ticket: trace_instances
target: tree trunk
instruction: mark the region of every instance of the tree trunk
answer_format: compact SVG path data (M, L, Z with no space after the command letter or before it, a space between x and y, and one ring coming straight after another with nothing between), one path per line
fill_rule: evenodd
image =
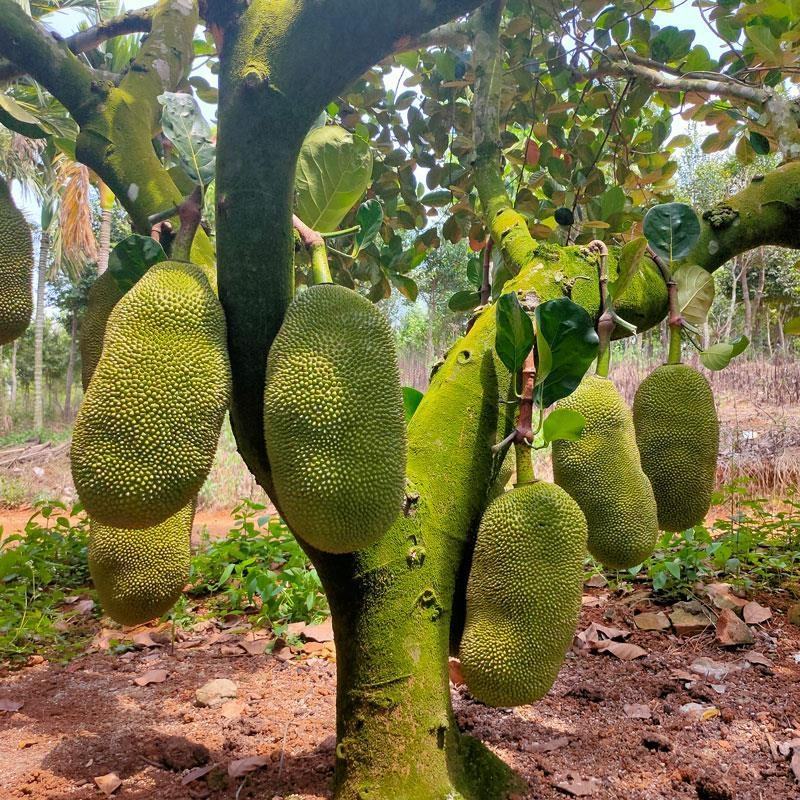
M68 361L65 379L65 394L64 417L65 421L70 422L72 415L72 393L77 347L77 338L78 326L77 315L73 313L71 319L71 335Z
M777 328L779 340L779 346L782 353L785 354L787 350L784 328L786 317L786 304L781 304L778 316L778 323Z
M10 388L10 411L12 415L15 410L16 406L18 385L17 370L16 364L17 360L18 340L15 340L12 346Z
M42 231L37 269L37 289L35 319L34 379L34 405L33 428L36 433L41 433L44 424L43 405L43 351L44 323L45 319L44 310L46 277L49 257L50 237L48 232Z
M7 428L6 395L6 381L4 371L4 346L0 346L0 431L5 432Z
M724 339L730 339L731 335L736 306L737 292L737 286L736 265L741 261L740 257L737 257L731 261L731 297L725 330Z
M99 245L97 259L97 273L98 277L107 271L110 249L114 195L106 185L101 180L99 190L100 194L101 214L101 222L99 236Z
M744 312L744 333L748 338L752 338L753 319L751 297L750 299L748 280L748 257L742 258L742 266L740 274L740 282L742 293L742 300Z
M768 350L769 356L772 357L773 355L773 350L771 338L770 321L770 311L769 306L765 306L764 311L764 317L766 337L766 342Z

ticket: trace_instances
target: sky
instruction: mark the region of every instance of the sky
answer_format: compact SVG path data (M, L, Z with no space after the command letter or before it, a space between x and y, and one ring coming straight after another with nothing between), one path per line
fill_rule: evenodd
M720 55L722 43L705 25L696 7L688 0L684 0L671 12L656 12L655 21L659 26L673 25L681 29L691 29L695 31L695 43L705 45L713 57ZM48 15L48 24L59 33L66 36L74 32L84 16L79 10L71 10ZM15 185L14 192L17 203L31 221L39 221L40 209L34 198L24 196ZM153 0L127 0L125 7L128 11L152 5ZM675 117L673 124L673 134L685 132L687 124L681 117ZM211 118L215 111L214 107L201 103L206 116ZM213 85L216 78L207 69L201 74Z

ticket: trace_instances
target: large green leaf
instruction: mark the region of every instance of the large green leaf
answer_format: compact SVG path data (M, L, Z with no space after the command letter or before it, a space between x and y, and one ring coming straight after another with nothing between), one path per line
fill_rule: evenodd
M660 256L670 261L682 259L689 254L699 239L701 230L697 215L691 206L681 203L667 203L657 205L650 209L644 219L644 234L653 250Z
M510 292L502 295L497 301L496 316L496 329L495 348L502 362L511 373L515 374L522 369L524 363L534 344L533 324L531 318L522 307L515 292Z
M109 256L108 269L122 291L126 292L141 278L150 267L157 263L165 261L167 257L159 242L149 237L136 234L132 234L114 247Z
M540 304L536 310L536 337L539 360L536 393L536 399L544 409L573 392L598 354L599 341L593 321L585 309L567 298L560 298ZM543 366L543 356L549 363Z
M360 207L357 213L356 221L360 228L355 238L356 247L352 258L356 257L363 247L367 246L376 238L379 233L384 220L384 213L382 205L378 200L370 199L363 203Z
M296 212L300 219L315 230L325 232L334 231L367 189L372 175L372 152L368 142L338 126L326 126L312 130L303 143L296 171L296 185L297 195Z
M166 92L158 97L159 103L163 106L162 123L163 132L172 143L182 167L193 180L204 185L208 184L215 176L215 168L216 150L210 125L205 119L193 94Z
M700 354L700 359L703 365L708 369L714 371L719 371L727 367L731 360L742 353L749 346L749 339L745 336L741 336L731 342L715 344L705 351Z
M713 276L705 270L696 265L684 265L673 273L673 278L677 284L678 290L678 310L686 322L698 328L703 325L714 299L715 289Z
M554 441L577 441L581 436L585 427L585 417L580 413L570 409L555 409L545 419L542 430L544 443L548 444Z
M403 402L406 422L407 422L411 419L424 396L422 392L412 387L402 387Z
M470 311L476 308L480 303L481 297L479 291L462 290L452 295L448 302L448 307L450 311L457 312L461 312Z

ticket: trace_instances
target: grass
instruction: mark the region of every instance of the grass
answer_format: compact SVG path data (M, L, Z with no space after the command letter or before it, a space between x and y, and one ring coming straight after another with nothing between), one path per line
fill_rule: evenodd
M0 664L21 664L35 654L54 661L68 661L84 651L98 628L99 605L92 609L74 601L79 598L96 599L87 568L88 521L80 506L69 507L59 502L39 503L24 532L0 541ZM246 499L236 507L228 536L213 541L205 534L191 562L189 589L165 618L187 627L204 618L221 618L231 614L246 614L248 623L282 632L290 622L317 622L329 614L318 576L282 521L263 513L267 507Z

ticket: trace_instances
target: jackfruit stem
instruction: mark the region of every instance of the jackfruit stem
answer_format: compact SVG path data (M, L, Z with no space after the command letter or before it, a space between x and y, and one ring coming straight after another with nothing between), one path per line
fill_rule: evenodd
M516 441L514 445L516 461L516 477L515 486L520 486L533 483L536 481L535 471L533 465L531 448L527 444Z
M327 248L324 242L313 245L311 249L312 267L312 279L314 285L327 284L332 284L333 282L328 260L327 252Z
M678 298L677 283L673 280L668 281L669 313L668 321L669 329L669 346L667 364L673 365L681 363L681 333L684 322L678 306Z
M483 307L488 304L491 296L491 271L493 246L493 240L490 235L487 241L483 255L483 279L480 291L480 302Z
M192 245L201 220L202 206L202 186L198 185L188 197L179 205L177 210L181 225L173 242L171 254L172 259L177 261L190 262Z

